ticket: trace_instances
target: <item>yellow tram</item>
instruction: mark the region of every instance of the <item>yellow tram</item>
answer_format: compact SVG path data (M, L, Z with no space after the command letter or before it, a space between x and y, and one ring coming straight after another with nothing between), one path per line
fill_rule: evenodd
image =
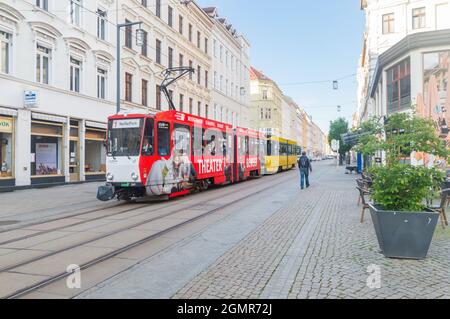
M265 174L270 175L274 174L294 168L297 163L297 158L301 151L301 149L295 141L290 140L275 136L269 136L267 139L267 153L265 157Z

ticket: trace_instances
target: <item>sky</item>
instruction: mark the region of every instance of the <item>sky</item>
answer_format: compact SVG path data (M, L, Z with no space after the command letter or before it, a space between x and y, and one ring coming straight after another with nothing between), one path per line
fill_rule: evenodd
M312 116L314 122L318 124L326 134L329 130L330 122L340 117L344 117L351 123L352 114L356 111L356 73L363 42L364 16L359 6L360 0L196 0L201 7L216 6L220 16L227 18L237 31L245 35L251 44L251 64L275 81L286 95L290 96ZM294 85L286 85L301 82L314 82L316 81L328 81L324 83ZM333 90L333 80L348 77L339 81L339 90ZM339 104L342 108L341 112L336 111Z

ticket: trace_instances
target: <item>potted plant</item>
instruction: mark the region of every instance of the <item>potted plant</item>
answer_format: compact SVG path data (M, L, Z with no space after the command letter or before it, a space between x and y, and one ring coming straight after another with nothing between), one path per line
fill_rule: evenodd
M371 134L364 135L360 138L357 150L363 154L372 156L377 152L383 152L385 156L385 164L373 167L369 171L373 178L371 198L373 202L370 206L372 219L381 251L386 257L395 258L422 259L426 258L438 220L439 214L426 208L426 200L433 194L439 190L441 184L444 180L445 174L437 168L427 167L425 163L421 166L413 166L408 160L414 152L422 153L446 159L449 153L443 140L439 139L432 121L418 116L412 112L393 114L382 123L373 119L362 125L363 129Z

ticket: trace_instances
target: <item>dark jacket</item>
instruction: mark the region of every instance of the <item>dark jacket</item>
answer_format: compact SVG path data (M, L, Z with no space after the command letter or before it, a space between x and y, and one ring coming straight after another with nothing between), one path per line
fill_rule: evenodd
M306 156L301 156L298 161L298 166L301 171L305 171L307 173L312 172L312 166L310 161L308 157ZM302 166L301 163L304 162L306 163L306 166ZM304 160L301 159L306 159L306 161Z

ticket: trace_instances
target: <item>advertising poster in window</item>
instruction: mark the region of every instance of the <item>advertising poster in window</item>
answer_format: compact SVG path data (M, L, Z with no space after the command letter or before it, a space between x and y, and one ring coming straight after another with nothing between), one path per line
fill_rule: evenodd
M429 52L423 55L423 64L424 68L423 73L424 84L423 89L423 95L419 94L417 98L417 113L433 120L437 132L442 139L446 141L448 147L450 147L450 136L449 132L450 114L450 51ZM447 163L437 161L425 154L415 154L416 164L431 166L435 165L443 166Z
M57 143L36 143L36 153L35 157L36 165L36 171L37 175L54 175L58 174L57 163Z

